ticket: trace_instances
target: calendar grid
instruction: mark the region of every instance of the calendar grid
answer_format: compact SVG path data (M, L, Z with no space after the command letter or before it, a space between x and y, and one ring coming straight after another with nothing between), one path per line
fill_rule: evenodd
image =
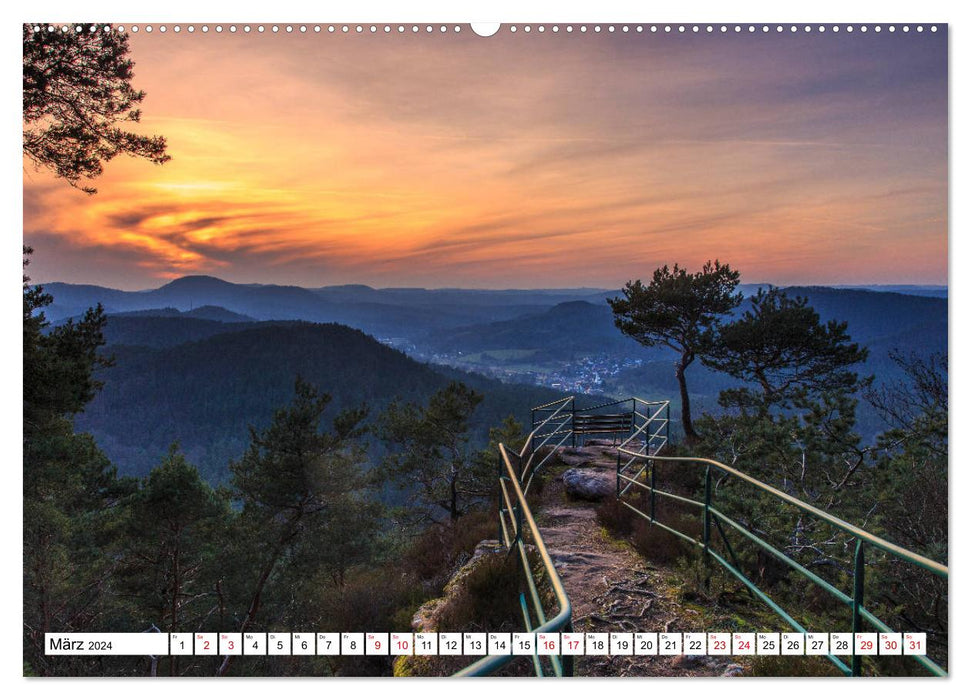
M831 655L847 657L870 656L926 656L927 633L863 632L800 633L788 632L490 632L441 633L383 632L221 632L178 633L47 633L45 640L46 655L185 656L537 656L559 657L588 656L808 656Z

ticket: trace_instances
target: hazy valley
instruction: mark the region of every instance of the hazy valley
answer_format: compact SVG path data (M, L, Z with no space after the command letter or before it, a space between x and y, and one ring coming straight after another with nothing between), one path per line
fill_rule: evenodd
M606 299L617 292L586 289L541 290L375 289L366 286L304 287L234 284L210 277L185 277L150 291L128 292L95 286L52 283L44 286L56 300L46 313L55 324L101 302L110 317L104 334L115 365L100 372L106 387L75 421L79 429L91 432L124 473L145 474L175 441L213 482L225 479L227 460L239 457L249 438L248 427L266 425L274 409L286 402L297 374L334 396L331 411L366 404L377 413L394 397L421 401L455 377L483 392L487 399L477 414L475 439L484 443L488 428L510 413L521 421L528 419L528 408L563 395L584 394L671 399L677 408L678 389L672 368L674 354L666 348L645 348L617 331ZM890 359L890 352L927 357L947 350L947 289L930 287L894 287L910 292L794 286L786 292L808 298L823 320L846 320L851 339L871 349L862 373L875 375L878 383L900 381L900 370ZM696 364L689 369L691 396L698 410L718 412L717 393L733 384L733 379ZM858 407L858 429L868 439L886 428L864 400ZM758 286L745 284L740 289L748 296Z

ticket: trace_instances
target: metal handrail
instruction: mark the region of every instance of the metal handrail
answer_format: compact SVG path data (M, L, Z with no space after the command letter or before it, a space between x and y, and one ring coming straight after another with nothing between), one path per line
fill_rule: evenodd
M731 573L799 633L807 630L740 571L721 524L727 524L774 557L819 586L852 609L853 632L861 631L864 619L880 632L893 632L891 628L863 606L865 569L864 546L871 546L943 578L948 578L948 567L866 531L732 467L708 458L649 455L622 448L617 451L631 458L623 466L618 455L618 499L636 484L650 493L650 515L621 500L622 504L653 524L697 546ZM852 536L856 542L854 557L854 591L852 596L840 590L755 534L747 528L712 506L712 469L735 477L778 499L807 513ZM705 465L704 502L656 489L654 462L677 462ZM655 518L655 498L656 494L703 509L703 532L701 541L660 522ZM857 676L861 674L861 657L854 653L849 667L832 653L828 657L844 674ZM713 523L720 531L734 565L711 547L711 527ZM914 660L935 675L944 676L948 673L927 656L912 656ZM638 459L648 464L631 477L622 472ZM640 476L650 467L650 485L639 482ZM621 481L627 482L627 486L621 490Z
M701 548L707 560L713 559L735 576L754 594L798 632L807 630L740 570L722 525L727 525L853 609L853 632L860 631L864 620L879 631L892 632L891 628L863 606L865 561L864 546L871 546L944 578L948 578L948 567L879 537L727 465L708 458L663 456L657 452L669 442L670 404L666 401L646 401L635 397L580 409L585 412L631 402L634 421L631 434L618 447L617 472L617 497L620 503L659 527ZM532 409L533 428L519 453L512 452L503 444L499 445L500 469L499 481L500 491L499 524L503 543L510 552L514 547L520 556L533 609L531 615L525 592L519 596L527 631L535 632L568 631L572 629L572 608L526 500L526 495L534 475L569 437L574 436L573 419L577 413L575 397L570 396ZM853 596L843 592L712 505L712 470L717 470L746 482L760 490L813 516L850 535L855 539ZM705 465L704 502L657 489L655 462L682 462ZM655 499L658 495L703 509L704 519L701 541L655 519ZM560 609L554 617L547 619L528 557L524 537L526 533L532 538ZM455 674L461 676L489 675L517 658L510 654L484 657ZM620 499L635 485L650 492L650 515ZM861 657L853 653L850 667L833 654L827 656L835 666L848 675L861 675ZM572 675L573 664L571 656L550 656L550 662L556 675ZM722 537L732 562L710 547L713 523ZM946 676L947 672L926 656L913 656L914 660L936 675ZM565 436L534 466L533 456L559 435ZM646 435L642 452L631 450L627 446L640 435ZM633 476L623 473L639 459L646 463ZM544 675L538 653L532 656L537 675ZM657 410L638 412L638 405L658 406ZM640 477L649 470L650 485L641 482ZM549 413L542 421L536 422L536 412ZM559 417L549 433L539 432Z
M528 631L539 633L558 631L569 631L572 627L572 606L546 547L527 502L517 470L513 467L509 452L501 442L499 448L501 467L500 488L510 523L506 523L504 512L500 507L500 524L506 549L516 548L520 556L534 608L533 612L540 624L533 628L525 596L521 594L521 602ZM547 619L538 592L523 537L523 520L529 532L557 601L558 611L552 618ZM474 676L491 675L518 657L510 654L485 656L458 672L456 676ZM572 656L551 656L550 660L556 675L573 675ZM515 456L521 461L529 450L531 440L527 439L522 452ZM538 656L534 654L534 667L540 675L542 671ZM509 495L506 484L511 486L514 498Z
M639 435L645 431L656 421L662 422L658 432L650 437L659 437L659 434L662 429L666 431L670 423L669 415L670 405L667 401L649 403L636 399L631 399L634 403L634 409L633 413L643 419L644 423L633 431L631 435L622 442L618 448L618 451L625 449L627 445ZM658 409L648 417L636 411L637 401L649 405L658 405ZM649 439L645 449L651 450ZM664 418L659 418L662 412L667 416ZM667 441L667 435L664 436L665 445Z
M948 576L948 567L883 539L786 493L732 467L711 459L695 457L662 456L656 455L650 456L623 449L618 450L629 456L658 461L704 463L745 481L787 502L872 545L941 576Z
M647 405L661 405L669 402L661 400L657 401L648 401L634 397L630 397L623 399L604 403L581 409L582 412L587 412L621 404L631 401Z
M549 408L555 405L565 402L571 401L576 397L572 396L564 398L549 402L549 403L534 407L530 410L534 411L538 411Z
M502 542L508 551L517 550L522 564L529 595L521 594L520 601L526 629L533 632L570 631L572 627L572 607L526 500L533 477L567 439L574 437L573 422L577 409L574 395L531 409L532 429L519 453L511 452L503 443L499 444L500 471L499 478L499 526ZM641 426L633 424L634 437L659 422L661 427L647 440L647 450L651 450L651 439L665 430L662 446L667 442L666 430L669 419L656 419L661 411L669 410L668 401L647 402L636 397L580 409L584 412L631 402L633 414L645 421ZM528 534L535 546L557 601L558 613L548 620L542 605L527 553L523 535ZM457 676L476 676L494 673L515 659L514 655L490 655L482 658L458 672ZM550 662L556 675L573 675L573 661L570 655L550 656ZM537 464L532 464L535 454L549 445L555 437L563 435L562 439L551 447ZM638 404L661 407L650 417L637 412ZM534 654L533 663L538 676L543 674L538 654ZM536 413L548 414L541 421L536 420ZM532 611L527 601L532 602Z

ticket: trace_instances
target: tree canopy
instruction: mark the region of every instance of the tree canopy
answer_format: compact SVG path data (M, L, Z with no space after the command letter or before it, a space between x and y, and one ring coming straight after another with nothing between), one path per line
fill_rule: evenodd
M717 260L706 262L701 271L692 274L675 264L672 269L666 265L655 270L650 283L646 286L639 280L627 283L622 291L625 296L608 300L614 314L616 326L624 333L646 346L664 345L680 354L675 368L681 394L682 424L686 436L690 439L697 437L691 418L690 401L684 372L697 356L706 352L708 338L721 317L731 312L741 301L743 295L734 293L739 281L739 273Z
M429 398L428 405L392 403L380 418L378 432L387 445L398 449L384 460L380 474L408 492L414 504L421 508L427 518L437 521L439 513L446 513L451 522L455 522L471 506L489 495L494 481L495 465L485 465L468 450L470 417L484 397L460 382L453 382Z
M124 503L125 508L119 532L121 557L118 572L118 588L151 616L150 621L166 631L177 631L198 626L205 618L216 596L210 583L215 576L217 555L227 534L231 513L228 493L215 490L201 478L197 469L173 446L160 463ZM178 659L174 656L169 659L170 673L176 676Z
M847 332L847 323L832 320L824 324L805 298L788 296L783 290L773 288L768 290L760 289L751 301L751 308L734 321L719 328L702 362L706 365L743 381L754 383L760 389L740 388L721 392L722 405L745 407L757 406L762 411L771 407L788 408L818 397L825 393L845 393L854 391L861 381L851 367L866 360L868 351L852 342Z
M239 632L246 632L260 611L264 594L273 574L285 558L306 556L308 552L302 549L311 533L335 529L336 519L352 517L362 527L373 510L359 496L365 485L363 470L366 459L364 446L356 440L364 433L360 425L368 413L364 408L341 411L332 422L332 432L320 432L320 420L331 398L298 377L295 383L295 397L290 405L277 411L270 426L261 431L251 428L251 446L240 460L231 464L233 495L243 505L239 527L243 538L261 539L260 551L243 553L239 560L256 575L248 589L249 606L239 626ZM351 560L342 549L338 562L328 562L329 569L338 568L341 576ZM229 669L232 657L226 655L217 673L221 676ZM313 555L327 555L315 541L308 544ZM357 536L368 537L367 529Z
M89 435L74 433L72 419L98 390L93 371L104 362L99 354L105 318L102 308L90 309L80 321L50 328L42 310L53 300L41 287L31 285L28 275L23 276L23 414L24 650L33 672L49 674L71 662L44 655L44 633L78 631L91 624L109 596L100 582L105 580L115 564L103 553L112 507L135 487L131 480L118 480L114 468ZM25 246L23 263L26 270L31 249Z
M134 62L129 58L128 34L99 26L93 33L88 25L72 25L69 31L35 31L31 25L23 25L23 153L38 167L48 168L72 185L92 194L96 189L80 182L95 178L103 172L103 164L123 153L161 164L169 160L164 137L140 135L122 127L127 123L138 123L141 117L139 106L146 94L132 87Z

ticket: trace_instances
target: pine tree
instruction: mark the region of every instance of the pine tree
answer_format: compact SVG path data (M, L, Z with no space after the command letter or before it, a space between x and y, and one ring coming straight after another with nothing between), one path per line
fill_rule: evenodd
M365 462L364 448L358 439L364 434L361 425L367 413L365 409L346 410L333 419L332 432L319 432L320 420L331 399L298 377L295 386L295 398L289 406L277 411L269 427L261 431L251 428L251 444L242 459L231 464L233 495L242 505L239 527L256 563L255 570L250 572L247 597L248 604L239 627L239 632L246 632L258 617L267 588L278 574L283 579L281 564L294 557L305 540L348 514L365 484L362 467ZM228 670L232 657L226 656L218 671L221 676ZM319 543L323 551L327 543Z
M824 324L805 298L788 296L783 290L774 287L768 291L760 289L751 302L751 308L736 320L719 328L709 341L709 350L702 359L704 365L758 386L757 392L745 387L721 392L721 405L755 409L764 413L774 407L783 409L807 405L824 394L846 394L854 392L867 384L850 368L866 360L869 351L852 342L847 332L847 323L833 320Z
M154 624L165 632L194 631L216 597L214 562L221 542L225 540L231 513L227 494L215 490L202 479L198 472L173 445L161 463L142 481L141 488L124 502L125 513L119 534L122 564L118 572L118 587L130 600L137 601L131 612L143 628ZM170 657L170 675L177 675L178 656Z
M443 513L452 524L473 506L492 494L496 471L495 463L484 465L469 448L470 419L477 406L483 401L483 396L460 382L451 382L448 386L432 395L426 406L393 402L383 414L378 424L379 435L395 451L386 458L379 473L403 490L409 497L413 506L428 520L440 523Z
M698 437L692 422L690 401L685 372L697 357L703 357L708 348L708 339L722 317L732 311L741 301L741 295L734 292L739 282L739 273L717 261L705 264L700 272L690 273L676 264L672 270L665 265L655 270L650 284L646 286L639 280L627 283L623 291L624 297L607 299L615 315L615 325L625 334L647 347L660 345L670 348L678 354L675 369L680 391L682 425L686 438L692 440Z
M50 329L42 310L53 301L39 286L32 286L26 273L23 279L23 356L24 388L23 407L24 605L24 659L31 671L48 675L68 666L80 674L91 660L44 656L44 633L88 630L109 608L111 575L116 565L108 550L107 525L116 515L116 504L135 487L131 480L118 479L114 468L88 435L74 433L72 419L93 397L99 386L94 371L108 362L99 355L105 318L102 308L88 310L80 321ZM24 246L24 267L32 250Z
M144 158L158 164L168 161L165 138L158 136L146 136L125 130L119 126L140 121L139 105L146 93L134 89L131 84L134 63L129 57L128 34L117 31L87 31L91 25L71 26L71 31L33 31L32 25L23 25L23 152L35 165L49 169L75 187L93 195L95 188L81 185L81 181L95 178L102 173L104 163L123 153Z

